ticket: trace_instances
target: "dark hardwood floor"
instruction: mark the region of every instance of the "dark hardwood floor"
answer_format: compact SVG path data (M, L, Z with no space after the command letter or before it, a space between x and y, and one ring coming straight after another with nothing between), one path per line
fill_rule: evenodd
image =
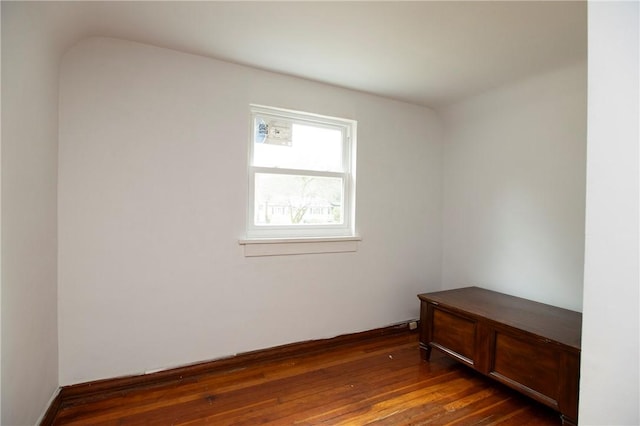
M561 425L558 414L544 406L482 376L434 351L430 363L420 359L417 334L405 332L347 344L284 359L253 363L242 368L205 374L143 389L125 390L107 396L78 399L74 404L62 406L56 414L53 425L254 425L261 424L284 425L366 425Z

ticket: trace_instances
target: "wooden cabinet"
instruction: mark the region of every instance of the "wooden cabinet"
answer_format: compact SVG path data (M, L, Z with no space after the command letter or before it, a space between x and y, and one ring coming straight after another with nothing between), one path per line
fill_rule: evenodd
M420 347L427 362L433 347L482 373L547 405L560 412L564 424L577 424L580 358L580 343L582 315L576 312L476 287L463 288L418 295L421 305Z

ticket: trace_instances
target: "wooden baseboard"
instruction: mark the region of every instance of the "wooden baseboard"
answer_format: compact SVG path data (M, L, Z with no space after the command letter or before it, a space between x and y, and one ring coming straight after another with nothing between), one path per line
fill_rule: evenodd
M61 408L62 402L61 389L57 389L56 393L49 405L39 424L42 425L49 425L53 424L53 422L59 409Z
M47 411L41 423L42 426L51 425L57 411L64 407L81 404L105 398L116 393L165 385L172 382L182 382L186 380L192 380L197 376L214 372L239 368L246 365L292 357L303 354L326 351L341 345L358 343L368 339L392 334L416 332L409 327L410 321L386 327L324 339L300 342L264 349L248 352L225 358L169 369L147 374L106 379L66 386L62 387Z

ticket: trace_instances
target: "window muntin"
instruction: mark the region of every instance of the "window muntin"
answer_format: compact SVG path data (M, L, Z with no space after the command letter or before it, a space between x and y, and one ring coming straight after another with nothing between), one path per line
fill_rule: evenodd
M252 106L252 124L249 167L249 205L247 231L247 238L289 238L354 236L354 183L353 169L355 121L345 120L265 107Z

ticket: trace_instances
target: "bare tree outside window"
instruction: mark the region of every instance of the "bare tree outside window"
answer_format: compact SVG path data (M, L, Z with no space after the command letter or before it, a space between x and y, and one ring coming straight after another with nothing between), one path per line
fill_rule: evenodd
M256 174L256 223L273 224L281 225L286 224L322 224L341 223L343 215L342 182L341 178L332 178L312 176L303 176L272 174Z

